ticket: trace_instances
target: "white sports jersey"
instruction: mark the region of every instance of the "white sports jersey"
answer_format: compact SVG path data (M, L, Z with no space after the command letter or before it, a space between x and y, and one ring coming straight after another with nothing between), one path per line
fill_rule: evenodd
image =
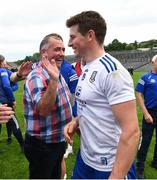
M120 62L107 53L101 57L85 65L81 74L76 91L76 96L78 107L78 116L80 116L79 122L81 134L81 143L80 147L81 151L81 156L84 162L88 165L100 171L111 171L115 160L115 157L121 131L120 127L113 114L110 106L120 103L128 101L135 99L133 84L132 78L127 70L122 66Z

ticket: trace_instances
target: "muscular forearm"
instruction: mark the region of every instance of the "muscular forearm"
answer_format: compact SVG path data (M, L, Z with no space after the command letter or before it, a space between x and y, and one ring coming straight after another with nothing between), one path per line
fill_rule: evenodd
M110 178L113 179L122 179L126 176L128 171L131 166L132 162L133 162L136 155L138 145L139 141L139 129L137 128L131 135L126 132L122 133L120 137L120 139L117 150L116 158L112 171Z
M55 103L56 99L57 89L58 81L54 80L50 80L48 87L42 98L40 100L38 104L37 105L37 111L40 115L45 116L47 116L52 110L52 108Z
M120 179L125 177L135 157L139 141L140 133L139 127L138 125L138 121L136 107L136 102L135 100L131 100L131 101L126 102L115 105L112 106L112 109L115 116L121 128L121 133L119 141L117 148L117 151L115 160L110 178L115 179Z

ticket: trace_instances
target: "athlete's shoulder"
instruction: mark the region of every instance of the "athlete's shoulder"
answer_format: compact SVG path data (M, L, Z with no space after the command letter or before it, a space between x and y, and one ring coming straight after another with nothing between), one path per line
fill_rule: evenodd
M105 55L99 58L99 63L102 68L103 66L103 69L105 69L107 73L111 73L115 71L117 71L118 68L116 67L119 66L119 61L107 53Z

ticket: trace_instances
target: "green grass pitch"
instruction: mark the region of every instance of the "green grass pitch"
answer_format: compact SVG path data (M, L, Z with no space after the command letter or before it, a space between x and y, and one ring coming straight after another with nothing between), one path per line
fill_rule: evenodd
M0 179L28 179L28 166L27 159L26 161L24 154L20 153L20 148L16 140L12 134L12 140L13 140L11 145L6 145L6 138L7 140L6 133L6 129L5 125L3 125L1 134L0 135L0 150L3 150L3 153L0 153ZM24 120L23 115L23 106L22 97L23 85L23 81L22 81L20 82L19 83L19 89L15 94L17 105L16 110L16 114L18 118L18 120L24 136L25 130ZM154 134L149 151L147 158L145 170L145 177L148 179L156 179L157 177L157 170L154 169L150 166L153 155L154 146L155 140L155 134ZM74 149L74 153L67 158L66 162L68 179L69 177L70 179L76 156L78 148L79 148L79 137L75 134L73 149ZM140 77L143 73L141 72L135 72L133 76L135 86ZM139 121L139 125L141 126L142 113L140 111L139 107L137 106L138 115Z

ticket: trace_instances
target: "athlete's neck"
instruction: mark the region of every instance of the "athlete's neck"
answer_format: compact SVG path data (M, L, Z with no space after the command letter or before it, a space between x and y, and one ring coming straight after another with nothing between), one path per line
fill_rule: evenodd
M103 47L98 47L96 48L97 47L94 48L89 50L89 53L88 51L85 58L84 56L84 58L86 62L87 63L91 62L104 55L105 53L105 51Z

